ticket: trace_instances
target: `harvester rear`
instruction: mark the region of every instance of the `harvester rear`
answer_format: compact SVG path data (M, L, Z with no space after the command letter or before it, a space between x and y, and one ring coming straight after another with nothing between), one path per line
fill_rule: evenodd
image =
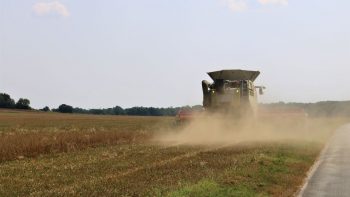
M263 89L266 87L260 86L255 86L254 82L260 73L259 71L237 70L220 70L222 71L209 72L208 74L214 82L210 83L205 80L202 81L203 99L203 106L205 110L211 113L219 113L230 114L238 117L247 116L251 116L255 117L258 112L258 95L257 97L258 92L257 89L259 89L259 93L263 95Z

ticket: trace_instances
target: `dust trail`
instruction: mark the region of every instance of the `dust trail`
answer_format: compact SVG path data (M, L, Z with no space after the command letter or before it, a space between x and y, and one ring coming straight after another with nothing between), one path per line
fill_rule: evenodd
M308 120L304 117L278 117L250 118L239 119L232 117L225 116L214 114L209 115L201 115L186 125L182 128L169 132L163 132L157 135L154 139L155 141L168 146L185 144L183 145L210 145L235 144L243 142L268 142L273 141L306 140L317 140L317 136L311 135L311 134L308 128Z

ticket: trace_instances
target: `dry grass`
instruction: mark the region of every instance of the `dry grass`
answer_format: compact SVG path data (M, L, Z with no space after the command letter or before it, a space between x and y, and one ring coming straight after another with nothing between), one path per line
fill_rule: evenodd
M57 132L53 133L43 132L32 133L14 134L4 134L0 135L0 162L3 161L26 157L35 157L39 155L44 154L63 152L68 152L85 149L89 147L93 147L111 145L115 145L125 143L139 143L149 138L150 138L150 133L142 132L118 132L102 131L90 132L79 131L75 132Z

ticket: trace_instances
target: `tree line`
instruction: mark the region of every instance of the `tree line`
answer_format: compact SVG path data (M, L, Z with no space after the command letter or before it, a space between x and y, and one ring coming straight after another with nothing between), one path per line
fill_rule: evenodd
M93 109L85 109L77 107L72 106L67 104L60 104L57 108L51 109L47 106L38 110L45 111L50 111L64 113L94 114L99 115L120 115L143 116L175 116L180 109L199 110L203 109L201 105L180 107L154 108L156 107L138 107L124 108L117 106L111 108ZM350 117L350 101L321 101L323 102L311 103L286 103L282 102L265 104L259 104L261 106L269 108L299 108L304 109L307 114L312 117L322 117L341 116L345 116ZM16 102L12 99L10 95L5 93L0 93L0 108L17 109L32 109L30 106L30 100L26 98L21 98Z
M50 111L64 113L74 113L85 114L108 115L120 115L143 116L175 116L180 109L197 109L202 107L200 105L196 106L172 107L162 108L148 107L144 107L140 106L140 107L123 108L119 106L116 106L112 108L92 109L85 109L77 107L72 106L67 104L62 104L55 108L51 109L47 106L38 110L48 112ZM30 106L30 100L25 98L20 98L16 103L11 97L11 96L5 93L0 93L0 108L17 109L32 109Z
M88 114L103 115L120 115L141 116L175 116L180 109L187 108L191 109L196 107L197 106L192 107L188 106L184 107L169 107L165 108L145 107L135 107L127 108L123 109L122 107L118 106L112 107L114 108L91 109L85 109L77 107L75 107L65 104L61 104L58 108L54 109L51 110L55 112L68 113Z
M18 99L18 100L16 103L15 100L10 97L11 96L5 93L0 93L0 108L17 109L31 109L30 104L30 103L29 99L23 98Z
M310 103L286 103L282 102L266 104L261 104L262 106L270 108L299 108L304 109L307 114L311 117L324 117L343 116L350 117L350 101L320 101L322 102Z

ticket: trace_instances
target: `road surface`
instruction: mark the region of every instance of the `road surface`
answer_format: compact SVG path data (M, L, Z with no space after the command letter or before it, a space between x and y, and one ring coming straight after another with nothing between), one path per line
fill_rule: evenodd
M320 156L319 160L305 185L300 194L300 196L306 197L345 196L350 196L350 124L344 126L337 130Z

